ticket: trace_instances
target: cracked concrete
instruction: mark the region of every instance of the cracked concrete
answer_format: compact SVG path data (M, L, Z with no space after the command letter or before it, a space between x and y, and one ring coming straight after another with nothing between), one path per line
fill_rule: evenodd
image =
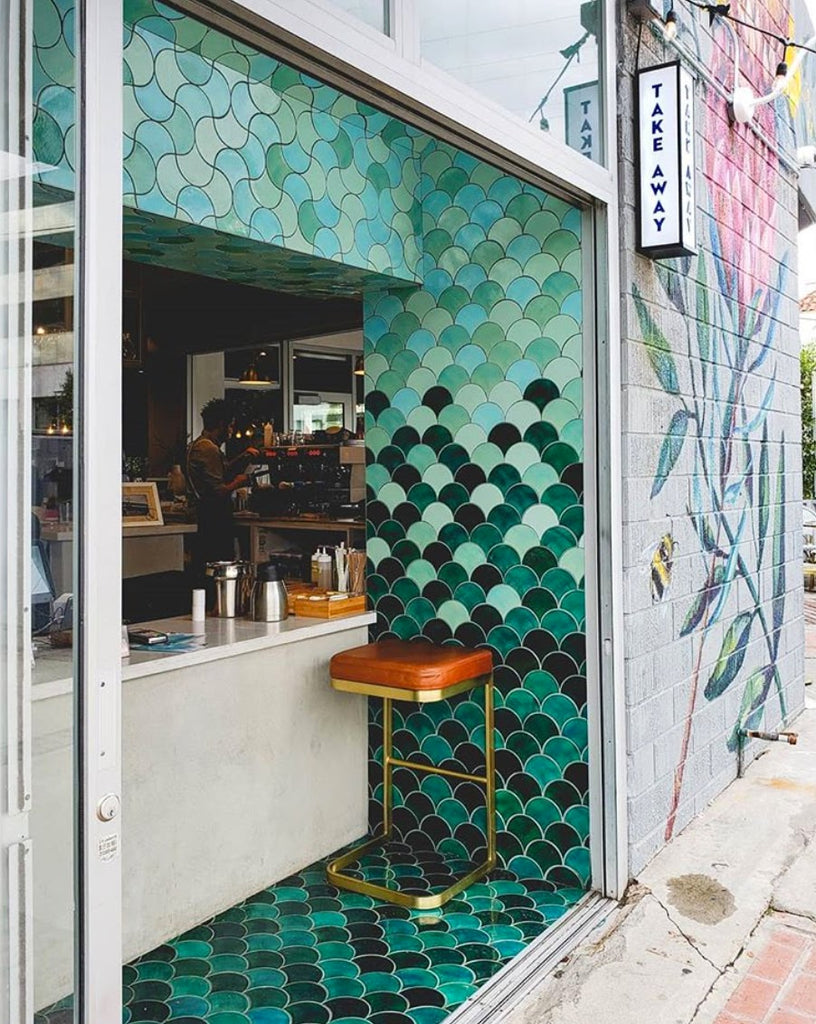
M681 834L659 854L629 891L624 904L523 1001L500 1017L504 1024L711 1024L741 976L748 946L770 909L775 908L816 921L816 799L816 705L805 711L792 727L801 733L798 747L775 744Z

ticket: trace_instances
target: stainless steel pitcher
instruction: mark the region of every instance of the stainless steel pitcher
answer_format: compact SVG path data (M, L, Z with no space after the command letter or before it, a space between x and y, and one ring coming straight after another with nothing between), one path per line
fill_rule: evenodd
M238 562L222 561L207 563L206 574L214 579L216 591L216 616L223 618L234 618L236 615L240 569Z
M288 617L289 612L286 586L280 576L278 567L273 561L258 566L256 579L253 590L252 611L252 617L255 621L266 622L282 621Z

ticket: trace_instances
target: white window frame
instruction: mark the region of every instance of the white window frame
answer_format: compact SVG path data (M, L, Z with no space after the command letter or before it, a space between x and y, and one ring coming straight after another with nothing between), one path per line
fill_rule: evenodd
M78 924L75 983L78 994L78 1020L83 1024L107 1024L122 1017L122 902L121 883L122 813L103 821L102 798L121 800L122 752L121 701L121 481L118 469L121 457L121 346L105 342L120 337L122 317L122 208L121 175L123 126L122 0L80 0L85 12L80 45L84 115L80 167L76 188L79 200L78 251L79 346L77 372L80 400L78 471L79 538L74 547L82 619L76 624L78 705L78 821L80 849L77 895Z

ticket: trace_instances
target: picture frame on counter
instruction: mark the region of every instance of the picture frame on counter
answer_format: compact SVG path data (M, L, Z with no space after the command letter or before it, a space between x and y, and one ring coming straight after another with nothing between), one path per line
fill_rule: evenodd
M144 526L164 526L163 518L157 486L154 482L143 482L127 482L122 484L122 497L121 510L123 527Z

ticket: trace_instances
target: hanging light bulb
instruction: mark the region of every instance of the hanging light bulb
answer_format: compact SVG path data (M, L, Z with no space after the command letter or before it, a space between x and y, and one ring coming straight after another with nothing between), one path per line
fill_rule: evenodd
M242 385L259 386L272 386L273 383L267 374L259 372L254 361L252 361L240 377L238 383Z
M70 431L70 429L67 423L63 422L60 432L62 433L60 434L67 435Z
M364 359L362 355L358 355L355 361L353 373L358 376L364 376L365 372Z
M664 39L668 42L672 41L677 37L678 27L678 22L676 12L672 8L666 16L664 21L663 30Z
M786 87L788 82L789 68L787 62L783 60L778 64L775 75L774 84L774 89L781 92Z
M48 435L52 435L56 432L56 428L53 422L47 426L46 432Z

